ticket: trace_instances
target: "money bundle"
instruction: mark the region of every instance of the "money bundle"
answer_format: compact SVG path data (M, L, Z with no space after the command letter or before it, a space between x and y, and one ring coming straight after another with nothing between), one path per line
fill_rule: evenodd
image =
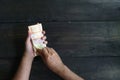
M43 32L42 34L43 29L42 28L42 24L40 23L36 23L38 24L28 26L29 31L31 35L31 39L33 44L33 48L36 52L36 49L41 49L45 47L47 47L45 46L47 45L42 42L45 41L40 38L43 37Z

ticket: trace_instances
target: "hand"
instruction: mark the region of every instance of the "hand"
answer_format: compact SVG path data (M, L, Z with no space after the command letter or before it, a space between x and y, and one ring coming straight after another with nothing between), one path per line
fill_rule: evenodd
M41 49L39 53L39 49L38 52L39 54L42 58L44 62L48 67L48 68L60 76L65 80L85 80L81 77L80 77L69 69L66 65L64 65L61 59L57 53L53 48L45 47L47 48L43 48L41 52Z
M43 48L42 51L39 52L39 49L38 52L47 66L48 66L49 69L58 74L58 73L62 73L64 71L65 67L65 66L62 61L58 54L57 53L53 48L51 48L45 47L47 48Z
M28 32L28 36L26 42L26 46L25 55L27 55L33 58L34 58L36 53L35 52L33 49L33 47L30 36L32 35L29 33L29 30ZM40 39L44 40L44 43L45 44L47 44L47 41L45 41L46 40L46 36L44 36ZM45 31L41 32L44 34L42 35L45 35Z

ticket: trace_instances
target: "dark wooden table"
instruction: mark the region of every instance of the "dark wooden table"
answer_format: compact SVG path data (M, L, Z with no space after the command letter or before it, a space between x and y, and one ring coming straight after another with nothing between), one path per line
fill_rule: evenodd
M27 30L28 30L27 26L39 22L43 23L43 27L46 32L47 39L49 42L48 46L54 48L58 53L61 57L64 63L73 71L87 80L120 80L120 75L119 77L120 71L120 1L118 0L110 0L112 1L106 0L99 1L95 0L33 0L35 1L29 0L20 0L22 1L14 0L1 0L0 3L0 59L0 80L9 80L12 78L16 71L24 51L25 42L27 35ZM45 66L40 57L36 57L33 63L30 79L31 80L62 80L61 78L52 72Z

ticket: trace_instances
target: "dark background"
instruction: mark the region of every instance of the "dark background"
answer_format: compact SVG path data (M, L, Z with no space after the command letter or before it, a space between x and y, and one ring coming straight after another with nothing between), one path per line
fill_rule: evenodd
M120 80L120 1L118 0L0 0L0 80L9 80L12 78L16 71L24 51L24 45L27 35L27 30L28 30L27 26L39 22L43 23L43 28L46 30L49 43L48 46L55 48L55 49L61 57L64 63L73 71L87 80ZM34 60L31 73L30 80L62 80L61 78L52 72L45 66L40 57L38 57Z

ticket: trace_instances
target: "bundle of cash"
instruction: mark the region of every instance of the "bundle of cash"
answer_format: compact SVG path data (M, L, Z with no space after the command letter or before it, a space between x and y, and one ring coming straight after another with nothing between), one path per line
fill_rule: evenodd
M31 35L31 39L33 44L33 48L36 52L36 49L44 49L42 48L47 47L45 46L47 45L42 42L45 41L40 38L43 37L43 32L42 34L43 29L42 28L42 24L40 23L36 23L38 24L28 26L29 31Z

